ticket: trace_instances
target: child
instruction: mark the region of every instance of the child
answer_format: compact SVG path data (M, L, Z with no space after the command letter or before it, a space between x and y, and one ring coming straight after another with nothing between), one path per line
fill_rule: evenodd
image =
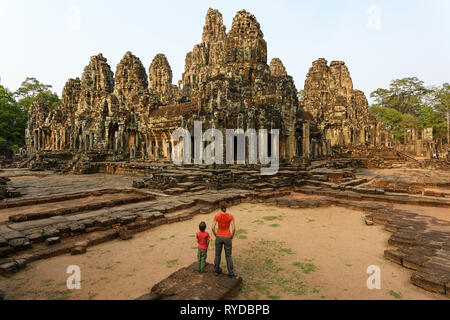
M200 231L198 232L196 236L198 241L198 271L201 272L205 272L205 268L207 255L207 250L209 246L209 244L210 236L208 232L205 232L206 228L206 223L202 221L199 225L199 227Z

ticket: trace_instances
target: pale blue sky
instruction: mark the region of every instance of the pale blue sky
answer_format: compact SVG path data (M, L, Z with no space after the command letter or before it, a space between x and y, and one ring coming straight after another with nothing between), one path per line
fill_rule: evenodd
M379 87L386 87L393 78L416 76L429 85L439 85L450 80L450 0L409 0L383 1L379 0L305 1L212 1L202 0L180 1L153 1L133 0L121 1L93 0L89 1L65 0L0 0L0 28L1 32L0 67L1 84L14 91L26 77L33 76L45 83L52 84L59 95L68 78L80 77L91 56L101 52L108 59L113 71L126 51L131 51L140 58L147 70L156 53L165 53L174 73L173 83L177 83L184 69L185 56L195 44L200 43L205 15L209 6L218 9L223 15L228 32L236 12L243 8L257 16L268 45L268 58L280 57L299 90L303 87L305 77L313 61L320 57L331 60L344 60L349 68L355 88L362 90L369 96L371 92ZM78 25L72 13L80 12ZM378 11L380 19L375 19Z

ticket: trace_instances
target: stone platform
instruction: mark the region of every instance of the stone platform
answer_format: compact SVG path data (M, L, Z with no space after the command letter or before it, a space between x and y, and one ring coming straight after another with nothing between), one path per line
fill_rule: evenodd
M241 288L243 279L240 277L236 277L230 278L224 274L217 276L213 273L213 264L207 264L204 273L197 272L197 262L178 270L165 279L154 285L150 292L138 298L137 300L227 300L232 298L238 293Z

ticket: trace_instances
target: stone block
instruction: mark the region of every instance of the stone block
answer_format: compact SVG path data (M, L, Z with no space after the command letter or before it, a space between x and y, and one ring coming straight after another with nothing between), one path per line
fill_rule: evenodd
M54 245L60 243L61 241L60 237L50 237L52 238L47 238L46 240L46 244L49 245Z
M0 265L0 274L6 276L10 275L19 271L19 267L17 263L18 262L12 261L14 262L8 262L1 264Z
M86 247L87 246L76 246L72 248L70 253L72 254L70 255L78 255L85 254L87 250Z

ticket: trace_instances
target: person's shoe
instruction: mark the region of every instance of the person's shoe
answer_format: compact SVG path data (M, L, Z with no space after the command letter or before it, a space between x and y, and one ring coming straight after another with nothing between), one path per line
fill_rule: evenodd
M219 276L222 272L223 271L215 272L217 271L214 272L215 276Z
M233 273L232 274L228 274L229 279L230 278L233 278L237 276Z

